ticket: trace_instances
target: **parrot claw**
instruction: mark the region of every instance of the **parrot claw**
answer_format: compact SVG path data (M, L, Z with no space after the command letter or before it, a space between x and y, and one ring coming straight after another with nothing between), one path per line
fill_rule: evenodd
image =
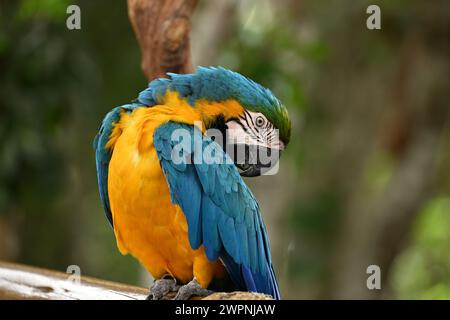
M177 292L180 287L180 286L176 284L176 280L169 276L164 275L161 279L159 279L154 281L150 288L150 293L146 300L162 300L167 293L172 292Z
M193 296L196 296L205 297L213 293L213 291L202 288L196 278L194 278L194 279L185 285L184 285L179 288L178 292L174 298L174 300L187 300Z

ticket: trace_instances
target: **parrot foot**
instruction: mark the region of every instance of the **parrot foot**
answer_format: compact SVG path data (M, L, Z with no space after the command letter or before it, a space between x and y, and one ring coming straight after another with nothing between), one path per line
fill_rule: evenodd
M188 300L190 297L195 296L205 297L213 293L213 291L202 288L196 278L194 278L194 279L185 285L181 286L178 291L178 292L175 297L174 300Z
M162 278L154 281L150 288L150 293L146 300L162 300L167 293L172 292L177 292L180 287L180 286L176 284L176 280L174 279L169 275L164 275Z

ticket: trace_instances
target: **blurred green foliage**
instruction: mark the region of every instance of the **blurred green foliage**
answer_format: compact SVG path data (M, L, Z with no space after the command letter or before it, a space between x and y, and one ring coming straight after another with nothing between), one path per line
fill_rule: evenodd
M24 263L63 270L70 264L78 264L85 273L99 277L137 283L139 278L138 265L132 258L122 258L116 249L112 230L105 222L97 196L92 141L103 115L114 105L128 102L146 82L139 69L139 53L126 13L126 4L113 5L106 11L101 3L79 2L82 7L83 31L68 31L65 25L67 1L28 1L1 2L0 21L0 70L0 106L0 218L8 221L16 242L6 256ZM96 18L107 14L107 21ZM116 37L125 40L119 42Z
M38 17L57 22L65 21L66 17L66 8L70 5L70 1L66 0L25 0L21 2L16 14L18 19L24 21L34 17Z
M395 288L399 298L404 299L450 299L450 256L448 250L450 246L450 198L438 197L429 202L421 212L413 228L412 244L399 258L396 264L397 277L393 281L392 287Z

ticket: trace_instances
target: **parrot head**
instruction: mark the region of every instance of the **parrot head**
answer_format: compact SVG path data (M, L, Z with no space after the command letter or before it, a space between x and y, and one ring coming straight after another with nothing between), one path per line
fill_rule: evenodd
M231 113L226 103L222 104L226 110L222 113L218 113L209 127L219 129L224 138L223 144L224 148L231 157L239 169L242 176L251 177L266 174L276 165L282 152L290 141L291 125L287 110L283 104L267 89L238 73L221 68L208 69L199 71L215 74L215 81L211 80L211 94L205 95L213 101L226 101L230 99L235 101L243 108Z
M291 124L286 107L267 89L239 73L220 67L198 67L196 72L192 74L178 74L168 73L169 78L163 78L152 81L149 85L148 90L141 92L138 101L147 104L161 103L166 93L175 91L181 97L187 100L192 107L202 110L203 120L207 129L207 135L211 132L220 133L223 140L215 139L229 155L239 169L242 176L250 177L268 173L277 163L281 152L285 149L289 142L291 133Z

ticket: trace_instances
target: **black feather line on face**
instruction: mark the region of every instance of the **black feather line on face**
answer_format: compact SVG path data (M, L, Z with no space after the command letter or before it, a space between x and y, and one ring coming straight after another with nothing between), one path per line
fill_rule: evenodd
M251 121L252 119L252 118L248 111L244 111L244 115L239 117L244 120L247 125L246 127L241 121L237 121L238 123L249 136L255 139L258 139L258 133L254 131L253 125L249 123L248 118L249 117Z
M241 126L243 130L244 130L247 134L250 127L250 125L247 119L247 116L245 112L244 115L239 117L241 119L245 121L246 125L245 125L239 120L237 121Z
M246 110L244 111L247 118L247 115L250 119L252 123L252 127L256 126L255 125L252 117L250 113Z
M241 127L244 131L245 133L249 133L251 134L251 132L249 132L248 126L246 126L238 119L236 119L236 121ZM246 122L245 118L244 119Z

